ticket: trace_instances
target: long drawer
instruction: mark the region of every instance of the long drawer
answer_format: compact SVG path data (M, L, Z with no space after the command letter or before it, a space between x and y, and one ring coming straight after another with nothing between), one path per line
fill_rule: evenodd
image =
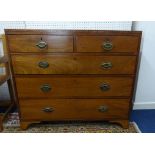
M119 52L124 53L126 52L137 53L139 49L138 50L139 44L139 40L138 36L104 36L99 36L95 35L97 36L77 36L76 39L76 43L77 51L80 52L110 52L108 53L115 52Z
M69 55L63 54L61 55L12 55L12 59L14 72L16 74L134 74L136 65L136 57L134 56L105 56L97 55L99 56L89 55L80 55L74 54L76 55Z
M33 77L28 76L30 77L17 77L16 80L16 84L19 98L49 98L70 97L88 97L92 98L94 97L121 96L125 96L129 97L131 94L131 92L133 80L131 77L107 77L89 76L91 77L85 76L77 76L73 77L69 76L53 76L45 77L39 76Z
M75 99L52 99L38 100L32 99L30 100L19 100L20 106L21 115L21 119L26 120L45 120L43 121L50 120L79 120L94 120L113 119L117 119L117 118L121 119L126 119L128 118L129 104L129 100L127 99Z
M10 52L40 52L44 53L49 52L73 52L73 36L61 36L55 35L57 36L51 35L8 35L8 45Z

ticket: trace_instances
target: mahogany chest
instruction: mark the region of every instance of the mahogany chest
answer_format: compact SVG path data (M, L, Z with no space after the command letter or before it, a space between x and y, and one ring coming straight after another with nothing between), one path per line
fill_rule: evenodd
M124 128L128 128L130 112L132 108L133 96L139 51L140 47L141 33L140 31L116 31L84 30L30 30L26 29L20 30L10 29L6 29L5 32L12 70L14 84L18 101L21 128L26 129L29 124L44 121L63 121L72 120L95 121L104 121L104 120L121 124Z

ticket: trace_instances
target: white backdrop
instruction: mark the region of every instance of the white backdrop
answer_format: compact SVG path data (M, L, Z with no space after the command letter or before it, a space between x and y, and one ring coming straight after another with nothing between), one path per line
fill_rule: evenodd
M4 33L4 29L7 28L14 28L21 29L19 28L36 29L81 29L86 30L90 29L99 30L131 30L132 23L131 21L119 22L85 22L53 22L55 21L49 22L51 21L43 22L32 22L28 21L12 22L4 22L0 21L0 32L1 34Z
M142 41L141 52L142 50L141 58L139 74L137 87L135 104L135 108L138 109L144 108L147 109L155 109L155 21L150 22L146 22L142 21L144 22L134 22L133 27L134 30L139 30L143 31Z

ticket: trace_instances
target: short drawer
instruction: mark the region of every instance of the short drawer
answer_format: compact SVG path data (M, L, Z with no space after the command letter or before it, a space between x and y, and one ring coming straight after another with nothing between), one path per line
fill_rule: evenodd
M88 55L90 56L82 55L68 55L62 54L64 55L14 55L12 56L13 68L15 74L134 74L136 65L136 57L134 56L98 56Z
M21 115L21 119L24 120L40 120L38 121L44 120L42 121L51 120L59 121L66 120L96 120L113 119L117 119L121 118L122 119L126 119L128 118L129 104L129 100L127 99L52 99L38 100L33 99L29 100L19 100Z
M49 52L73 52L73 37L71 36L63 36L45 35L8 35L8 45L10 52L44 52L42 53Z
M104 52L108 53L115 52L124 52L122 53L126 52L137 53L139 49L139 37L137 36L77 36L76 39L77 52Z
M70 77L68 76L51 76L47 77L39 76L32 77L28 76L30 77L17 77L16 80L16 84L19 98L45 98L74 97L98 97L119 96L123 96L127 97L131 95L131 91L133 79L130 77L109 77L81 76Z

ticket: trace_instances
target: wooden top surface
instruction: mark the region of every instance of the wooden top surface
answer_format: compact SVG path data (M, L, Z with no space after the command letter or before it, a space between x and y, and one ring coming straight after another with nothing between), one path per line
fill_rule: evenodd
M126 31L110 30L66 30L50 29L5 29L5 34L48 34L55 35L53 34L58 35L75 35L73 34L78 35L104 35L102 34L107 35L141 35L142 33L142 31Z

